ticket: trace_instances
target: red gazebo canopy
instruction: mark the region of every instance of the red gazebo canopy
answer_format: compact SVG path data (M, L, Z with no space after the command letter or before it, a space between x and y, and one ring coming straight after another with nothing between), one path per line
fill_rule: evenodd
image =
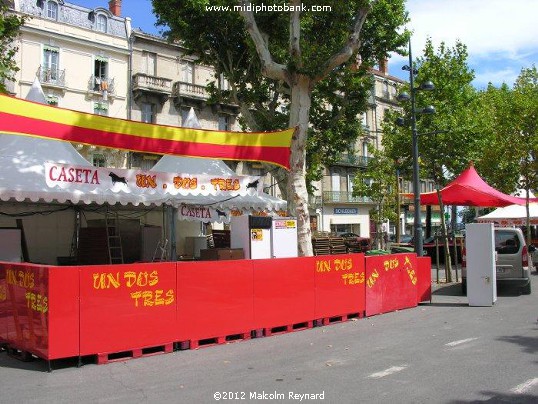
M446 186L441 189L442 202L446 205L493 207L502 207L515 204L522 205L526 205L526 199L505 194L497 190L489 185L480 177L472 164L455 179ZM437 193L435 190L434 192L422 193L420 199L421 205L439 205ZM538 202L538 198L530 198L528 202Z

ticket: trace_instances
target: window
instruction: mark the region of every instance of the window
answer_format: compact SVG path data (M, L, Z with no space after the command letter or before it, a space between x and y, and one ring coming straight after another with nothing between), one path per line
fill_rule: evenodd
M57 96L53 95L46 95L46 100L49 105L54 106L58 106L59 104L59 99Z
M98 115L107 116L108 116L108 103L104 102L95 102L94 105L94 114Z
M107 31L107 18L106 16L102 14L98 14L96 20L96 27L97 31L98 31L106 33Z
M52 82L56 82L58 79L59 49L46 46L43 51L43 62L42 81L46 83Z
M362 154L364 157L368 157L368 147L369 143L366 139L362 144Z
M194 63L192 62L183 62L182 69L182 81L188 83L194 84Z
M223 91L227 91L230 90L230 86L228 81L224 76L223 74L220 74L219 79L219 89Z
M367 119L367 115L368 114L364 113L363 112L361 120L363 127L367 127L368 126Z
M102 154L101 154L96 153L92 154L92 162L93 166L98 167L106 167L106 157Z
M143 59L143 70L147 75L156 76L156 66L157 54L155 53L143 51L142 57Z
M383 84L383 94L384 98L390 99L389 84L387 81L384 81Z
M230 131L231 129L231 125L230 121L231 121L230 117L227 115L219 115L218 122L218 129L221 131Z
M153 123L155 122L154 111L154 105L150 103L142 103L141 108L141 121L147 123Z
M94 87L94 91L101 91L108 90L108 59L100 57L96 57L94 64L94 74L95 80Z
M331 188L333 192L340 192L340 170L339 170L335 168L335 169L332 170L331 177Z
M47 1L47 18L55 20L57 20L58 16L58 3L54 1Z

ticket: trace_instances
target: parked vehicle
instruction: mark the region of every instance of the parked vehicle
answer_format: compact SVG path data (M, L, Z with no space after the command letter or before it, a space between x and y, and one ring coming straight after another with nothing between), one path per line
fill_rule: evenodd
M530 273L533 266L530 255L536 249L534 245L527 246L521 229L517 228L494 228L495 250L497 254L496 265L496 272L497 286L502 285L508 285L520 287L523 294L530 294L531 290ZM462 291L466 295L466 269L465 248L463 254L462 277Z
M402 244L410 244L413 237L412 235L405 234L401 234L400 237L400 241L398 241ZM390 236L389 240L392 242L396 242L396 239L394 234Z
M355 247L359 247L360 252L365 252L371 250L371 242L369 238L363 237L351 232L344 232L338 234L338 236L344 238L344 241L347 247L351 248Z

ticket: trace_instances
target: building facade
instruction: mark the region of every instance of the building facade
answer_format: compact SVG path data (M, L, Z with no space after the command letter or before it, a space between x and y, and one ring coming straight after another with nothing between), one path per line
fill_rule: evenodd
M219 87L226 87L226 81L216 79L214 68L198 63L196 56L189 55L186 49L178 44L171 44L162 38L135 30L131 34L131 91L129 103L129 119L155 124L177 126L184 126L189 110L193 108L202 128L207 129L231 131L240 131L237 121L238 107L232 104L218 103L212 103L206 86L214 80ZM158 156L137 153L132 155L131 167L135 168L148 169Z
M351 232L363 237L372 238L376 231L375 224L370 221L370 212L375 206L369 198L361 196L353 196L353 183L358 170L364 170L372 158L370 149L382 149L382 123L388 110L401 110L397 98L399 88L404 82L398 78L389 74L386 61L381 61L378 68L370 70L374 80L366 112L361 116L363 132L356 142L354 151L343 155L340 161L333 165L326 167L322 180L316 185L317 191L311 200L311 220L314 230L339 234ZM402 233L412 234L413 216L413 205L409 206L410 201L402 201L399 225ZM400 192L413 192L412 183L399 178ZM428 192L434 189L433 181L421 180L421 192ZM394 234L398 223L391 223L387 222L383 230L390 234ZM423 224L426 225L426 209L423 213ZM434 224L438 217L434 215Z
M213 81L218 89L228 90L226 81L216 76L215 68L202 64L180 44L170 43L162 38L132 29L130 18L121 16L121 0L110 0L107 8L90 9L60 0L14 0L13 11L29 18L21 28L18 46L17 63L20 69L10 90L16 97L25 98L34 80L38 79L50 104L65 108L112 117L163 125L182 126L190 109L194 108L202 128L232 131L241 130L238 121L239 107L231 102L213 101L208 91L208 84ZM398 88L402 81L388 73L386 61L382 61L378 69L372 70L374 81L368 108L362 117L363 133L356 142L354 152L343 156L338 163L326 168L323 178L316 186L317 190L310 201L312 230L337 233L352 232L364 237L371 237L372 229L369 212L374 206L367 198L352 196L353 181L357 171L365 168L371 158L369 147L381 149L382 131L381 124L387 110L399 108L396 98ZM151 169L160 156L128 152L85 145L75 146L93 165L123 168ZM404 205L400 222L401 230L410 233L413 212ZM238 166L238 172L255 175L263 174L261 164L245 163ZM273 195L277 189L273 179L268 176L264 180ZM410 183L401 181L401 192L413 192ZM421 192L433 190L431 182L423 181ZM390 232L394 232L395 224L387 224Z

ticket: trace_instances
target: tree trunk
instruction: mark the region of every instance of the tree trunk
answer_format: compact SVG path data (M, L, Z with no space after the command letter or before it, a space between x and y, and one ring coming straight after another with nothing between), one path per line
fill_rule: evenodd
M306 166L306 148L307 134L311 101L310 79L306 76L298 75L294 79L291 88L291 98L290 127L295 127L297 128L292 138L290 162L290 169L288 185L288 210L292 215L297 217L298 229L298 247L300 256L312 256L313 252L311 236L310 219L308 207L308 195L305 176Z

